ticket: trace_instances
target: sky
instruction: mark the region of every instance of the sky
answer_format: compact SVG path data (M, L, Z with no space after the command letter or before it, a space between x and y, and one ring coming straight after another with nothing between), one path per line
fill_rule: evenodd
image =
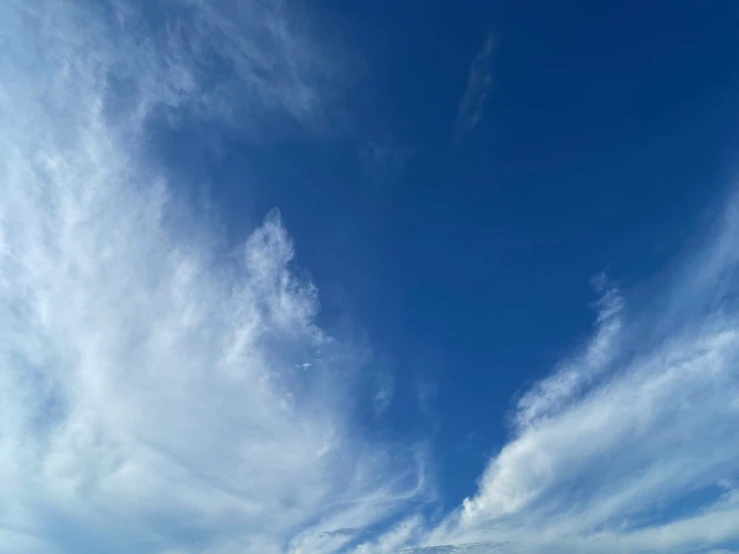
M593 2L529 0L488 2L284 0L5 0L0 8L0 552L11 554L376 554L596 553L739 554L739 184L735 159L739 137L739 4L732 1Z

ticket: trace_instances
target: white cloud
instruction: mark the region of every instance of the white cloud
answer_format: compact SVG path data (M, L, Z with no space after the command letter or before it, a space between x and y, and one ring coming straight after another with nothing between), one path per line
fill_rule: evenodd
M169 4L171 19L158 27L127 4L39 2L7 2L1 7L0 112L4 115L0 139L0 383L3 393L0 418L0 550L21 554L65 552L270 553L344 529L375 525L424 493L417 459L400 458L391 447L364 439L353 427L348 398L359 356L316 327L317 290L292 272L293 245L276 211L247 238L234 261L214 232L187 214L165 172L146 157L148 124L160 115L223 118L240 110L256 117L273 110L309 126L321 116L321 71L301 37L290 33L284 5L275 2ZM209 81L205 74L217 57L231 69ZM310 552L330 552L340 544L328 542Z
M378 537L371 541L361 543L353 549L352 554L391 554L402 549L421 533L423 529L423 520L421 516L417 515L413 515L402 520Z
M479 490L440 525L429 530L418 546L449 545L450 552L477 552L505 544L505 552L660 552L683 553L725 548L739 540L739 498L736 486L739 462L739 314L731 302L737 288L736 199L731 202L718 232L706 242L702 250L674 271L675 280L654 293L654 303L626 316L621 294L605 286L594 336L581 353L562 363L551 376L536 385L518 402L513 437L489 463L479 482Z
M580 393L597 379L600 374L607 370L617 349L622 323L623 300L618 290L611 286L602 277L596 282L596 287L602 295L598 303L597 332L581 354L572 360L568 360L549 377L539 382L519 400L516 413L516 422L519 427L526 428L556 412L574 396Z
M492 87L492 61L496 46L496 36L488 32L480 50L471 64L466 89L462 97L455 122L455 141L458 142L479 123L483 116L483 112Z
M161 31L167 47L178 66L185 60L198 88L198 100L211 116L218 111L223 118L239 121L242 127L246 118L255 129L264 133L267 127L274 127L277 115L288 115L293 121L314 131L327 129L331 124L332 110L345 82L338 66L338 57L327 54L329 46L311 38L312 31L307 20L281 0L237 2L230 0L215 0L210 2L197 2L196 9L183 7L178 12L179 17L169 20Z

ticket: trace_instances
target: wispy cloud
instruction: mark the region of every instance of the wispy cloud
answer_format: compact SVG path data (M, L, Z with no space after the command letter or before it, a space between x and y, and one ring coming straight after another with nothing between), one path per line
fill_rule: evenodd
M516 413L516 424L521 428L526 429L538 421L556 413L576 395L582 392L608 369L618 351L619 341L622 325L623 300L617 288L608 285L606 278L601 276L594 280L595 287L602 295L598 302L597 331L582 353L573 359L567 360L549 377L538 383L518 401Z
M39 25L36 31L45 31L38 41L65 41L65 34L86 30L79 39L98 49L96 55L86 54L77 47L69 63L101 64L97 69L107 72L106 107L113 115L122 107L136 108L150 117L154 111L176 125L184 117L195 115L238 127L241 135L261 138L292 131L298 127L317 132L327 130L340 115L336 112L344 81L339 61L327 53L329 47L312 38L310 26L281 0L234 2L230 0L193 1L177 0L161 5L115 0L97 3L62 2L52 6L24 8L26 24ZM59 10L66 26L54 34L45 29ZM130 116L130 110L123 110L123 116Z
M380 415L386 411L390 406L392 402L395 390L395 379L392 373L388 371L385 371L378 374L376 381L376 389L373 401L373 407L376 415Z
M419 536L423 529L423 520L421 516L416 514L402 520L391 528L372 540L360 544L352 550L352 554L393 554L401 549L411 541Z
M493 82L492 73L492 63L497 42L495 35L491 32L486 36L481 48L471 64L466 89L461 100L455 122L455 131L454 138L455 142L460 142L466 134L476 126L482 118L485 105L489 97Z
M370 140L359 149L359 157L364 179L373 185L385 185L394 182L414 153L414 148L387 135L383 140Z
M21 554L81 552L225 553L332 552L360 530L376 525L422 495L425 486L419 457L370 440L353 427L349 395L361 356L316 326L317 290L292 271L293 245L277 212L270 213L232 257L215 231L188 214L163 169L146 156L148 126L162 116L213 118L224 124L239 110L262 118L273 111L308 127L321 117L322 81L302 37L291 33L281 3L171 3L170 19L158 26L127 4L43 2L6 2L0 9L3 54L0 64L0 173L0 386L4 392L0 410L0 550ZM212 76L208 64L226 64L225 70Z
M731 202L718 232L682 267L675 270L673 280L657 293L653 305L629 310L622 294L602 279L596 282L601 291L596 332L581 352L564 361L551 376L532 387L517 404L512 438L491 461L480 479L478 491L440 525L429 530L420 545L448 545L448 552L486 552L503 544L506 552L697 552L732 547L739 538L739 489L737 485L739 458L739 315L731 301L739 288L736 201Z

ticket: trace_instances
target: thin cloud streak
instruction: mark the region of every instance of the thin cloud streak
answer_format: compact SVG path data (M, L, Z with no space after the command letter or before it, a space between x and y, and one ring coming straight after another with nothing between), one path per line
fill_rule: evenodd
M454 139L455 143L461 142L465 135L471 131L482 119L485 105L489 97L493 82L492 73L492 64L497 42L496 36L491 32L487 34L480 50L471 64L465 92L462 97L455 122Z

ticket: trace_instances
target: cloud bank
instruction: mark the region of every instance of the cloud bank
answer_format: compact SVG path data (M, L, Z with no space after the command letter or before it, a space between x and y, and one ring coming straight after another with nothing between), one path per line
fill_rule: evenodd
M147 154L147 131L154 121L205 117L227 126L273 114L312 129L323 117L323 71L300 35L292 34L286 9L278 2L222 3L166 2L168 17L163 23L145 12L151 4L51 2L5 2L0 9L3 55L0 65L0 174L0 386L4 392L0 410L0 550L17 554L83 552L219 553L332 552L415 500L425 489L418 455L364 439L354 426L349 398L360 363L359 353L327 336L314 322L318 304L316 288L293 272L293 244L275 211L234 252L179 199L176 187Z

